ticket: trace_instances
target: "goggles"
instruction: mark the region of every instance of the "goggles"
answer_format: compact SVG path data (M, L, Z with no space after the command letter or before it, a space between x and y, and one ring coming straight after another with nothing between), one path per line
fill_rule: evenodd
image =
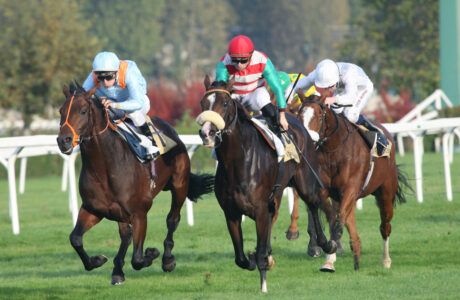
M116 77L116 73L114 72L115 73L106 74L108 73L100 74L96 74L97 79L102 82L105 80L109 81L114 79Z
M239 64L244 64L248 63L248 62L250 58L248 57L234 57L236 58L231 58L231 60L233 64L236 64L241 63Z

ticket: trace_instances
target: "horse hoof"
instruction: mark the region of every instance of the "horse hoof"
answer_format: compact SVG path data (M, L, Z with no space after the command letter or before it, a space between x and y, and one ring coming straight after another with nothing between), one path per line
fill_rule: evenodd
M117 275L113 275L115 276L112 276L111 284L114 285L120 285L124 283L125 281L125 280L124 276Z
M152 261L157 258L160 254L159 250L156 248L147 248L145 251L145 256L152 260Z
M389 258L387 259L383 259L382 262L383 267L387 269L390 269L391 265L391 259Z
M312 246L314 247L309 247L307 251L307 253L309 256L314 258L317 257L321 256L322 252L322 250L321 248L317 246Z
M286 237L289 241L293 241L298 239L299 237L299 231L295 232L287 231L286 233Z
M101 266L108 261L108 258L104 255L98 255L96 256L92 256L90 259L91 264L92 268L91 269L100 267Z
M333 263L331 262L325 262L320 269L320 271L325 272L335 272L335 267Z
M272 255L269 255L268 258L268 270L270 270L274 267L276 262Z
M162 266L163 271L166 272L171 272L175 269L176 265L175 258L172 254L171 257L167 258L163 257Z
M256 260L255 253L253 252L249 252L248 254L249 264L247 268L250 271L252 271L256 269L257 263L256 265Z

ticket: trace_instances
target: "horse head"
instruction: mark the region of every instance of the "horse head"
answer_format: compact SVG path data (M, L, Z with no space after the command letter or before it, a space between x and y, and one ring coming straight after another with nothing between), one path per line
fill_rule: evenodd
M204 82L206 90L205 94L200 102L202 112L196 119L197 123L202 127L198 133L203 141L203 144L207 147L213 147L219 145L222 139L222 133L228 132L235 124L237 117L237 103L232 99L231 92L234 81L232 78L226 82L222 81L215 81L211 84L210 77L206 75Z
M324 96L313 95L306 97L301 91L298 94L302 104L298 112L298 117L305 127L309 133L313 141L318 142L324 132L326 107L324 103L326 97Z
M61 152L68 155L72 153L73 149L83 141L85 137L90 138L95 122L95 116L93 116L95 110L93 106L96 105L100 109L102 105L100 101L96 102L91 100L96 88L86 92L76 81L75 86L72 82L68 87L63 87L63 92L66 97L65 101L59 110L60 114L60 130L57 139L58 146Z

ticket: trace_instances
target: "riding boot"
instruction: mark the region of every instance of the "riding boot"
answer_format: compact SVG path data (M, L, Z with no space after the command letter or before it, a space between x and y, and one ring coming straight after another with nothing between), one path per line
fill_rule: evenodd
M151 132L147 123L144 123L144 124L138 127L142 134L144 135L151 140L153 140L153 137Z
M261 109L261 111L263 116L267 122L267 124L270 130L274 133L281 139L281 132L279 120L279 115L278 111L275 106L271 103L270 103L266 105Z
M383 154L386 149L387 145L388 147L388 142L387 138L382 131L371 123L365 116L361 115L360 115L358 120L356 124L361 125L368 129L369 130L367 134L365 132L365 135L372 136L374 141L376 141L377 145L377 153L380 157Z

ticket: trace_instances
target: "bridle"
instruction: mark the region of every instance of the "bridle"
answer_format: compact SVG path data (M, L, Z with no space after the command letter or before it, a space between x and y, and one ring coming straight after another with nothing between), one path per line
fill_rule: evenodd
M335 148L336 149L330 150L325 150L325 143L339 131L340 125L339 118L338 114L334 112L334 108L350 107L351 105L332 104L330 109L335 119L336 126L331 134L327 135L325 134L329 128L329 124L327 123L326 116L327 113L325 104L321 102L312 99L308 99L302 102L302 106L306 103L310 103L314 104L319 105L322 110L320 128L319 135L319 139L316 143L316 151L321 147L322 151L330 153L331 152L336 152L340 147L342 145L346 142L351 133L350 129L347 122L345 123L347 130L347 135L340 145Z
M232 112L229 109L228 102L231 102L234 108L235 112L235 114L232 121L230 125L221 130L217 130L215 133L215 137L217 138L219 143L214 147L219 147L222 141L222 136L225 134L231 134L236 125L236 124L238 117L238 108L236 103L234 99L232 97L231 99L231 94L228 90L224 89L212 88L214 89L210 89L205 92L205 96L210 94L215 93L221 92L226 94L229 98L223 101L227 101L223 105L225 109L224 121L226 118L230 118L229 114Z
M109 125L111 129L115 130L117 129L116 125L112 124L110 121L107 110L105 110L105 114L106 124L105 128L93 135L88 136L84 136L94 121L92 121L92 108L91 101L81 94L76 94L75 90L71 97L69 107L67 113L65 122L60 126L60 131L65 126L69 127L73 135L72 139L74 139L72 143L74 147L81 144L82 142L87 141L105 132L108 129ZM68 121L70 114L70 112L76 95L80 95L83 99L89 103L89 109L88 120L86 126L83 131L79 135L73 127Z

